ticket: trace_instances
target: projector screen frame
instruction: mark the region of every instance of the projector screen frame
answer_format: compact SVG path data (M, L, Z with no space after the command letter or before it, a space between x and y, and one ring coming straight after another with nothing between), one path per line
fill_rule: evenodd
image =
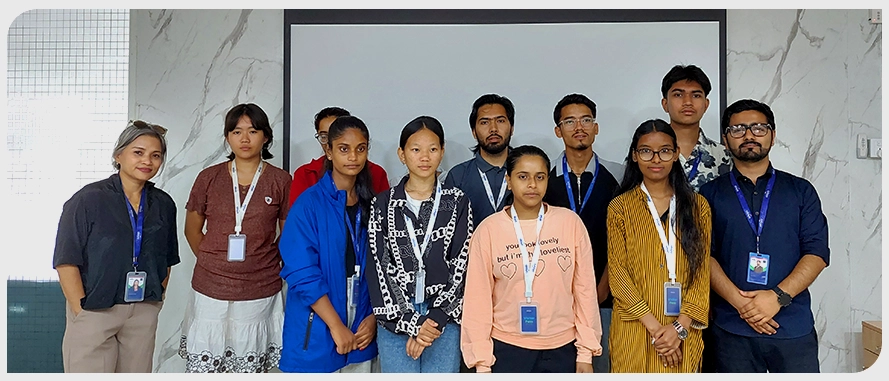
M719 100L718 111L720 116L727 106L726 67L726 9L720 9L529 9L284 9L284 84L283 131L283 170L290 172L291 151L291 72L292 68L291 35L292 25L299 24L312 25L332 25L355 24L378 25L491 24L594 23L673 22L717 22L719 31Z

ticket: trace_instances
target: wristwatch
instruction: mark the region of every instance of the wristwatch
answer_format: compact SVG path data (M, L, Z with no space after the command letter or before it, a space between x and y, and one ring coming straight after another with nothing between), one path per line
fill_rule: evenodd
M677 319L673 322L673 326L676 330L678 334L678 338L681 340L685 340L688 336L688 330L680 324Z
M777 297L779 304L782 308L785 307L789 306L791 304L792 298L789 294L785 292L778 287L777 286L773 288L773 290L777 295Z

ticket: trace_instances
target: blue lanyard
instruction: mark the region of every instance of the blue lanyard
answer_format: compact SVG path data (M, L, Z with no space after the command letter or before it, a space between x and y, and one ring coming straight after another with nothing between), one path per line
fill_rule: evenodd
M753 217L749 206L741 191L734 172L730 172L730 179L750 227L752 228L756 236L756 250L759 254L759 243L766 216L771 193L775 182L776 175L774 169L772 169L770 178L767 184L762 203L758 222L758 226L754 224Z
M354 226L350 223L347 212L346 220L346 224L348 228L352 241L353 249L355 253L356 258L356 262L359 266L363 265L364 261L364 244L363 246L364 241L359 239L357 232L361 232L361 216L362 214L360 208L357 210Z
M697 174L699 165L702 157L702 153L698 151L698 156L696 157L691 170L689 171L688 180L690 182L694 179Z
M146 201L146 191L143 186L138 213L136 215L132 206L124 194L124 199L128 212L134 236L133 261L133 267L135 272L138 265L138 258L141 252L144 215L144 208Z
M581 204L579 209L577 209L573 194L573 190L569 178L569 170L567 162L567 157L563 155L562 166L564 179L569 200L571 209L579 215L585 206L590 197L596 181L599 168L598 156L594 156L595 164L595 169L592 180Z

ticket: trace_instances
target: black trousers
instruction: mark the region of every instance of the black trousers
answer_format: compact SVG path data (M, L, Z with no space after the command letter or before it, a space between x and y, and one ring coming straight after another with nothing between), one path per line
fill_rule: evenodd
M817 332L813 328L811 333L798 338L788 339L779 339L766 336L758 337L748 337L733 334L715 325L710 325L709 329L712 335L712 347L715 364L715 371L721 373L819 373Z
M518 347L493 339L493 352L496 360L491 369L493 373L575 373L577 351L573 341L561 347L547 350L535 350Z

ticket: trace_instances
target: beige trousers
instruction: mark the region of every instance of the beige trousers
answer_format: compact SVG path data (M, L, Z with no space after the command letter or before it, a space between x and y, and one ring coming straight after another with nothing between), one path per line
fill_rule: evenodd
M96 310L83 310L75 316L70 306L66 304L66 327L62 343L63 366L66 373L151 373L152 367L158 317L163 302L141 302L129 304L118 304L108 309Z

